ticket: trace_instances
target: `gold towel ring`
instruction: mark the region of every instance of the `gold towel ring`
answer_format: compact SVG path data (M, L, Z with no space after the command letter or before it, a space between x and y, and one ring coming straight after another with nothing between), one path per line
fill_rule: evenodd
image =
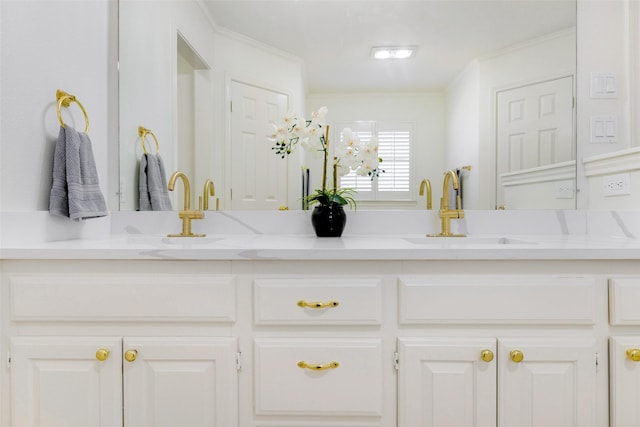
M57 115L60 123L63 128L66 127L62 117L61 110L61 106L69 107L71 102L77 103L81 110L83 114L85 121L85 133L88 133L89 127L89 120L86 111L81 103L77 100L75 96L58 89L56 92L57 106Z
M141 142L144 154L148 154L145 143L145 138L148 134L152 136L155 142L156 148L156 154L159 154L159 143L154 133L147 129L142 126L138 126L138 133L141 139Z

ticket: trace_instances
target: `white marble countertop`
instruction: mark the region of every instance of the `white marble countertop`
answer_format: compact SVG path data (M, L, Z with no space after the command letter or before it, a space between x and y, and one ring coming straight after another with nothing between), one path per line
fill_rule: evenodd
M33 259L174 260L597 260L617 260L640 259L640 242L636 239L610 237L517 235L473 235L457 238L434 238L423 235L377 236L363 236L351 235L338 238L318 238L313 235L213 235L201 238L170 238L163 235L116 235L103 239L86 239L19 245L3 249L2 259Z
M640 260L640 211L467 211L464 219L452 222L453 232L464 233L467 237L434 238L425 236L440 230L436 211L377 211L349 213L345 234L340 238L316 238L310 225L308 212L208 212L205 220L194 223L194 232L208 234L202 238L168 238L165 234L178 232L180 224L176 212L144 213L114 212L106 219L76 223L52 217L46 212L34 214L13 213L1 215L0 259L188 260Z

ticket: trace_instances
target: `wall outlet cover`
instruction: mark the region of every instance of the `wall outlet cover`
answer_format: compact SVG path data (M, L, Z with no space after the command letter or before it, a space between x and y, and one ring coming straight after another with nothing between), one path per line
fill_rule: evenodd
M623 174L604 176L603 179L603 194L605 197L610 196L626 195L630 194L630 175L627 173Z

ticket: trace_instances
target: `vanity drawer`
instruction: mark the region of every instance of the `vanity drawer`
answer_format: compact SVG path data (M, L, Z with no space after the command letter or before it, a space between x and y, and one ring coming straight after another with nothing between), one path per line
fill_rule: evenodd
M259 278L254 281L254 320L257 325L301 324L312 325L380 325L382 317L382 281L376 278L318 278L297 277L293 278Z
M611 325L640 325L640 276L630 277L614 277L609 279L609 321Z
M301 339L256 339L254 343L255 371L254 378L255 411L257 415L313 415L336 416L381 416L383 388L382 369L382 342L378 339ZM320 365L327 369L315 370L312 367ZM306 362L310 367L300 367ZM338 364L329 367L333 361Z
M554 324L591 325L595 323L596 315L596 278L584 277L550 276L516 276L437 275L427 276L401 277L399 281L399 316L401 324L450 323L467 324Z
M116 321L139 322L159 321L186 322L192 321L233 322L236 317L236 285L234 275L183 274L18 274L9 276L11 295L11 318L15 321Z

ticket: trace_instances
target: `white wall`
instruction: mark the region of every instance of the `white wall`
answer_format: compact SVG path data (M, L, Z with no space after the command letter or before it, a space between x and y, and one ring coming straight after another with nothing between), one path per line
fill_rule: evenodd
M103 0L77 2L39 1L4 1L0 2L1 14L1 47L2 59L0 76L2 111L2 127L1 142L2 166L0 170L2 211L47 210L51 178L53 151L60 126L56 113L55 89L61 89L75 95L85 108L90 120L90 136L103 192L106 192L108 144L117 144L116 134L109 132L109 92L112 87L109 78L114 65L109 59L110 43L109 14L116 3ZM77 105L73 103L64 115L71 125L84 130L84 119Z
M479 80L480 68L478 60L474 60L463 70L446 92L446 139L445 170L454 169L464 166L471 166L471 170L463 174L463 196L464 200L463 207L467 209L478 209L480 205L480 194L482 194L478 173L483 169L479 166L480 162L479 109L480 105L479 94Z
M75 95L87 111L90 122L89 135L91 139L102 191L108 200L109 156L117 146L117 118L111 101L116 89L117 40L116 35L117 3L113 0L65 1L18 1L2 0L0 4L0 36L1 46L0 85L1 119L0 136L0 212L47 210L51 181L53 151L60 125L57 118L55 93L58 88ZM62 226L65 236L81 233L87 225L53 217L51 223ZM76 104L64 111L65 122L77 128L84 129L84 119ZM90 220L108 225L108 220Z
M631 106L637 107L640 96L637 92L640 82L638 71L638 62L640 55L637 50L640 42L638 37L640 13L637 0L578 0L578 70L578 112L577 127L578 149L578 188L581 189L578 208L601 209L627 209L640 207L636 202L640 197L640 186L638 182L637 158L630 156L635 161L618 161L615 155L599 160L606 153L622 153L621 158L630 158L623 154L630 148L640 145L640 141L632 139L632 119L637 129L640 117L639 112L631 110ZM617 118L618 140L614 143L595 144L590 142L590 117L614 114ZM590 76L592 72L615 74L617 79L618 96L613 99L590 98ZM621 173L631 173L631 194L611 197L604 195L602 189L603 177Z
M365 120L400 122L411 122L415 124L414 152L412 157L414 170L413 195L417 200L419 184L422 179L427 178L432 182L434 191L433 200L436 208L441 194L445 147L444 141L445 127L444 96L440 93L415 93L411 94L393 93L364 94L360 93L342 94L312 94L307 95L308 115L322 106L327 106L329 111L327 118L329 123ZM317 172L311 184L313 188L320 188L321 173ZM333 133L333 139L338 138L341 130L336 128ZM424 203L413 204L406 207L424 206ZM319 172L320 166L315 164L313 169ZM382 166L384 170L384 160Z

